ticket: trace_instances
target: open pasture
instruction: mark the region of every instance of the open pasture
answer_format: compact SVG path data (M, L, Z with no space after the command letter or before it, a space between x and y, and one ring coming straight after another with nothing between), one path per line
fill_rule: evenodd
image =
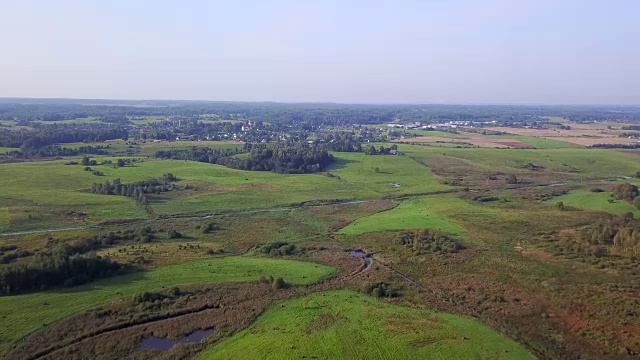
M236 359L240 353L247 358L277 359L290 358L346 359L501 359L533 359L532 355L519 345L476 320L458 315L409 308L387 303L352 291L343 290L315 294L289 301L269 309L251 326L219 344L204 351L196 359Z

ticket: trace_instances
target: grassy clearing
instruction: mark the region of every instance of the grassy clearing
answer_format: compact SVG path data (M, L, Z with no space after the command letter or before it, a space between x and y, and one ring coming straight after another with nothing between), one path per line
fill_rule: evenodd
M80 118L64 120L52 121L46 121L36 120L32 122L37 123L48 125L59 124L85 124L89 123L100 122L99 118L95 117L88 117L84 118Z
M560 196L546 202L554 204L561 201L564 205L581 209L607 212L613 214L624 214L630 212L640 216L640 210L631 204L621 200L615 200L609 203L611 192L601 192L597 193L586 190L575 190L565 195Z
M8 128L8 129L13 131L22 130L30 130L33 128L29 126L25 126L17 125L17 122L10 120L0 120L0 127Z
M0 147L0 154L1 154L13 151L19 150L19 148L2 147Z
M245 358L278 359L289 358L374 359L533 359L532 355L519 345L477 321L466 317L393 305L352 291L343 290L315 294L286 302L265 312L250 328L203 352L197 359L236 359L240 353Z
M90 223L117 218L138 218L146 216L145 210L136 205L134 200L129 198L116 196L104 196L82 192L90 187L93 182L103 182L114 177L99 177L82 170L82 166L65 166L63 161L44 161L7 164L0 164L0 180L3 185L3 190L0 194L0 207L8 207L9 214L8 227L0 224L0 231L35 228L45 225L65 225L83 223ZM70 211L83 212L88 216L79 218L74 214L65 219L65 214ZM106 168L106 166L99 166L96 168ZM162 176L157 174L152 177Z
M0 344L5 343L11 344L37 329L70 315L114 300L131 296L144 291L158 290L169 287L185 285L227 282L243 282L256 281L262 275L282 276L289 284L308 284L316 282L333 274L335 270L327 266L305 262L289 260L236 256L231 257L204 259L184 263L102 280L78 287L23 295L0 297Z
M407 229L424 228L434 229L450 233L459 235L463 233L463 229L459 226L448 219L442 212L454 211L471 206L464 201L454 197L423 197L404 201L395 208L358 219L339 231L342 234L352 235L370 232Z

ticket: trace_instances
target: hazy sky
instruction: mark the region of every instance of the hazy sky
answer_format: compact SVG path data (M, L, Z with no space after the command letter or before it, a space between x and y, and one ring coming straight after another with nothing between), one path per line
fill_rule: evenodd
M514 0L324 1L232 0L218 1L54 0L0 0L0 97L50 97L148 99L191 99L257 101L406 102L433 103L559 103L640 104L640 0Z

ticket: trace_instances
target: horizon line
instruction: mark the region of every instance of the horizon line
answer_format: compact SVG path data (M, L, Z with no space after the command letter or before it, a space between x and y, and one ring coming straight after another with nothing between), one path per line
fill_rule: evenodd
M150 98L146 99L140 98L89 98L67 97L26 97L0 96L0 100L63 100L72 101L76 100L81 101L97 101L150 102L197 102L222 103L275 104L294 105L298 104L357 105L386 106L400 105L421 106L445 105L454 106L576 106L583 107L606 106L619 107L617 106L640 107L640 103L555 103L533 102L501 102L497 101L473 102L433 102L391 101L383 101L379 102L371 101L358 102L340 101L287 101L265 100L222 100L200 99L156 99Z

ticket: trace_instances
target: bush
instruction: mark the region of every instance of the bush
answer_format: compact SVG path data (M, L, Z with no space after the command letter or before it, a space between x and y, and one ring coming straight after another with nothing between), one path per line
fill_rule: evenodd
M509 175L505 178L505 182L508 184L517 184L518 182L518 180L516 176L514 175Z
M171 229L168 233L168 238L171 239L178 239L183 237L183 235L175 230L173 229Z
M202 230L202 233L207 234L208 234L214 231L219 230L219 227L215 224L213 222L209 222Z
M399 294L387 283L383 282L374 282L370 283L364 285L362 291L366 294L376 297L395 297Z
M280 256L295 255L299 253L300 249L293 244L289 244L288 242L275 242L273 243L265 244L259 247L259 251L264 254L267 254L271 256Z
M277 277L272 283L272 289L275 290L277 290L286 287L286 283L285 282L281 277Z
M409 231L401 232L395 242L412 248L417 255L421 254L425 252L430 252L440 254L445 254L454 253L464 249L464 245L456 239L446 234L428 229L423 229L416 231Z

